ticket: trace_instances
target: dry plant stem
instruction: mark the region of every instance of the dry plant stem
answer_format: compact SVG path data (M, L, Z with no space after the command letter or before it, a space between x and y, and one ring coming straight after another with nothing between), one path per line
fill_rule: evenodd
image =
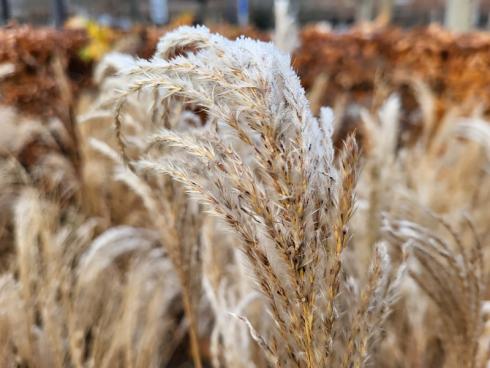
M189 338L191 349L191 353L193 361L195 368L202 368L201 356L199 349L199 343L197 333L197 324L194 318L195 314L192 307L191 300L189 293L187 288L182 288L182 296L184 311L189 322Z
M169 222L171 224L177 221L176 216L170 217L172 212L176 209L167 208L167 219L161 218L159 214L154 214L157 218L156 223L161 225L159 227L163 239L168 239L168 244L174 244L178 249L167 249L169 256L177 270L177 272L182 289L182 299L185 316L188 321L189 333L189 339L191 350L191 354L195 368L202 368L202 363L199 346L198 333L198 327L196 319L196 310L193 306L193 303L198 301L192 299L191 291L192 287L189 272L199 272L189 268L191 267L186 261L186 250L179 238L179 233L172 228L169 228ZM192 229L183 227L180 231L192 231ZM168 186L173 187L173 183L169 183Z
M325 325L326 331L330 334L333 327L335 317L333 303L339 292L340 282L339 274L342 267L342 253L346 246L348 230L347 227L352 214L354 199L354 190L357 179L357 162L359 153L357 147L354 136L350 136L345 143L344 155L341 159L341 179L342 185L339 196L339 208L337 220L334 226L335 252L334 255L334 265L331 271L333 280L328 290L329 295L326 312ZM332 344L331 340L328 344Z

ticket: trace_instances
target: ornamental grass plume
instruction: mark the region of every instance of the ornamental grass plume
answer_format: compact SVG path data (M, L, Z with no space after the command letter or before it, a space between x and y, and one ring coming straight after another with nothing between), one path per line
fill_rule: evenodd
M169 193L173 183L154 183L166 206L175 212L164 211L152 196L151 186L124 168L117 152L111 148L111 118L98 111L80 118L83 163L80 177L75 175L70 160L62 155L63 133L55 118L46 125L35 119L26 119L20 114L2 111L4 136L0 159L0 242L1 246L0 307L0 367L158 367L170 365L189 330L189 321L182 317L182 278L186 277L188 290L199 289L199 264L189 264L200 257L193 251L199 243L195 239L200 223L195 206L189 205L183 191ZM132 128L140 134L146 127L137 124L144 120L141 109L133 109ZM93 104L95 109L107 97L112 86L117 85L117 79L100 86L100 99ZM184 234L175 248L166 240L178 238L174 231ZM177 221L160 226L163 212L168 219L177 216ZM171 231L166 232L168 238L163 239L160 232L171 226ZM174 254L183 256L174 268ZM134 188L137 195L128 192L124 185ZM192 299L191 308L200 305ZM112 160L101 159L101 152ZM105 65L106 73L111 74L109 67ZM128 59L116 60L127 64ZM170 190L165 193L159 185ZM114 69L118 66L114 63L109 66ZM169 254L173 248L179 252Z
M210 349L212 366L216 368L223 367L235 367L240 368L263 367L267 366L265 358L248 331L247 326L236 316L245 316L253 325L260 326L259 331L264 331L271 326L271 320L267 314L263 313L264 307L264 298L255 288L252 280L247 274L247 269L242 261L243 255L238 248L234 246L239 241L236 235L224 229L221 221L208 216L203 233L203 289L212 311L211 315L214 320L210 334Z
M481 109L466 112L463 105L454 105L451 110L437 121L436 97L427 85L415 79L412 87L416 93L422 119L417 140L413 139L413 132L400 122L403 112L399 98L390 96L377 115L362 111L364 147L364 167L357 190L359 207L353 218L353 244L355 248L354 261L362 267L377 239L386 239L386 233L381 225L383 217L407 223L416 223L418 229L423 228L426 239L415 248L427 251L425 241L432 242L431 238L437 238L451 246L452 240L447 240L444 231L439 231L440 223L429 216L421 216L419 211L406 212L407 202L419 208L424 208L451 223L458 223L463 216L471 217L471 226L457 226L453 231L467 252L474 252L474 232L478 233L482 247L485 269L479 273L480 283L485 286L488 281L487 250L489 213L486 205L489 201L489 190L488 122L484 121ZM394 308L393 316L385 327L386 337L373 359L376 367L451 366L452 362L463 364L452 357L440 327L447 324L445 308L450 308L454 311L456 307L437 307L426 298L423 291L412 278L407 278L400 291L400 298ZM460 248L451 249L451 256L458 259ZM392 239L392 243L406 243L412 249L411 242ZM418 250L412 250L411 260L418 259ZM429 282L429 275L425 273L418 279ZM392 255L392 261L396 262L398 256L395 251ZM473 355L471 349L459 355ZM456 287L451 283L451 291L456 293ZM445 292L446 282L440 292ZM475 366L482 366L481 360ZM485 290L480 296L487 295ZM438 272L433 264L434 272Z
M73 210L62 211L56 203L45 199L34 187L24 187L19 193L14 203L15 255L8 271L0 275L0 361L2 367L111 367L115 366L134 367L158 367L166 364L174 346L178 321L171 313L180 290L175 287L177 280L172 264L158 246L158 234L150 230L128 226L113 227L96 236L97 219L84 220ZM161 341L168 342L162 348Z
M386 247L380 245L374 255L367 282L363 283L350 274L343 260L350 237L349 222L355 206L354 190L358 171L358 150L355 140L350 136L336 161L332 144L332 112L325 108L319 121L313 117L298 78L290 67L290 60L269 44L242 38L232 42L203 28L182 27L161 39L154 57L149 61L139 61L125 74L131 81L117 99L115 108L116 132L124 160L134 171L166 175L183 184L188 192L206 206L211 213L224 221L240 238L239 247L246 257L258 287L266 300L267 310L274 322L269 332L259 332L244 316L237 316L249 326L251 334L273 366L292 367L364 366L383 322L386 318L402 272L391 268ZM125 104L132 96L150 91L155 100L151 103L157 106L168 106L172 102L192 105L206 117L206 126L193 132L178 132L164 128L148 140L147 157L132 158L128 152L128 140L123 131Z
M466 219L456 226L429 211L425 216L424 224L433 225L429 228L404 219L385 220L384 230L392 237L394 242L402 246L408 245L414 261L409 270L410 276L431 301L438 312L436 320L437 336L443 344L438 355L437 366L448 367L482 367L486 365L488 346L481 346L480 341L483 332L484 282L485 272L481 239L470 220ZM467 228L472 237L465 239L462 228ZM426 361L434 360L434 356L429 358L425 357Z
M137 214L138 219L132 219L141 225L155 230L159 235L161 243L177 274L181 291L182 303L188 326L192 358L196 367L201 367L201 355L199 350L198 321L197 315L201 296L201 242L200 237L202 218L197 203L188 199L182 186L166 177L157 178L131 166L131 171L125 167L124 162L129 162L129 157L138 157L151 150L151 146L147 146L147 136L152 134L160 117L165 119L167 129L189 129L195 125L200 125L199 117L178 104L173 104L172 108L164 108L154 104L149 108L138 101L128 101L124 124L120 125L125 134L124 153L122 157L117 151L112 128L112 116L107 114L108 107L113 107L107 102L113 98L114 90L123 87L128 79L119 73L135 64L135 60L129 56L115 53L107 56L96 69L96 76L100 83L101 92L92 110L85 114L80 120L84 133L88 138L87 155L92 158L89 162L102 167L108 177L106 182L97 183L88 190L96 192L96 198L100 200L99 188L112 194L121 183L124 189L119 188L119 196L129 189L129 198L133 195L137 200L130 212L124 203L121 213L133 212ZM115 201L119 202L120 197L116 196ZM93 158L97 155L99 160Z

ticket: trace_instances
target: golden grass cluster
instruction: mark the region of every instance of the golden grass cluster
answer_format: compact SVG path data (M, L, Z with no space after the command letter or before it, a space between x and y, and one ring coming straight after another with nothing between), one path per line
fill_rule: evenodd
M163 36L151 60L137 60L124 54L110 54L101 61L95 71L96 93L82 99L74 113L75 130L55 118L40 121L6 108L1 109L0 162L0 367L188 367L377 367L485 367L490 357L490 326L487 322L488 306L490 171L490 127L478 111L462 117L456 105L436 127L431 117L437 112L428 88L420 84L424 123L419 141L407 143L400 122L400 99L393 94L377 112L361 110L363 146L360 150L355 135L350 135L336 149L332 140L342 131L330 108L323 108L316 119L288 57L270 44L242 38L232 42L203 28L182 27Z

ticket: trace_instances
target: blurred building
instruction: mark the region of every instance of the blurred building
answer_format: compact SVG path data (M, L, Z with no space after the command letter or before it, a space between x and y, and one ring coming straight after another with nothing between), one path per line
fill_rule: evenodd
M109 20L118 20L122 25L137 21L150 21L150 0L65 0L68 6L69 12ZM293 10L301 23L312 21L328 21L334 24L350 24L355 22L361 4L366 1L375 3L384 0L290 0ZM404 26L424 25L433 22L444 22L446 0L391 0L393 4L392 19L394 23ZM191 13L214 22L227 21L236 22L236 8L237 0L167 0L169 17L173 18L183 13ZM10 0L13 17L21 21L27 21L37 23L48 23L52 21L53 0ZM249 0L250 6L250 21L262 27L267 28L273 25L273 0ZM490 0L470 0L479 2L479 11L476 15L476 25L485 26L489 23Z

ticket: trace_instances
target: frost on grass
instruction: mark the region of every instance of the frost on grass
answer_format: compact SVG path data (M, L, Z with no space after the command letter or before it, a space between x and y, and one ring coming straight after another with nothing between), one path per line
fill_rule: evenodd
M358 153L355 141L351 136L345 143L338 160L334 159L332 140L332 111L325 108L319 121L313 116L298 78L290 66L290 59L271 44L243 38L232 41L211 33L205 28L183 27L162 37L152 61L139 61L126 75L132 82L120 95L116 103L116 128L123 156L133 170L168 175L185 186L189 194L205 204L210 212L225 222L241 239L239 247L245 255L258 287L266 300L268 311L274 322L270 331L261 335L248 320L240 316L272 365L283 367L362 366L366 362L379 324L386 318L396 281L389 267L387 252L380 248L374 257L365 292L356 292L346 284L343 256L349 240L349 221L355 205L354 189L356 184ZM150 139L146 155L130 160L127 154L127 140L123 131L125 104L131 97L144 92L154 91L155 105L167 105L171 102L192 106L206 115L206 126L191 133L161 130Z

